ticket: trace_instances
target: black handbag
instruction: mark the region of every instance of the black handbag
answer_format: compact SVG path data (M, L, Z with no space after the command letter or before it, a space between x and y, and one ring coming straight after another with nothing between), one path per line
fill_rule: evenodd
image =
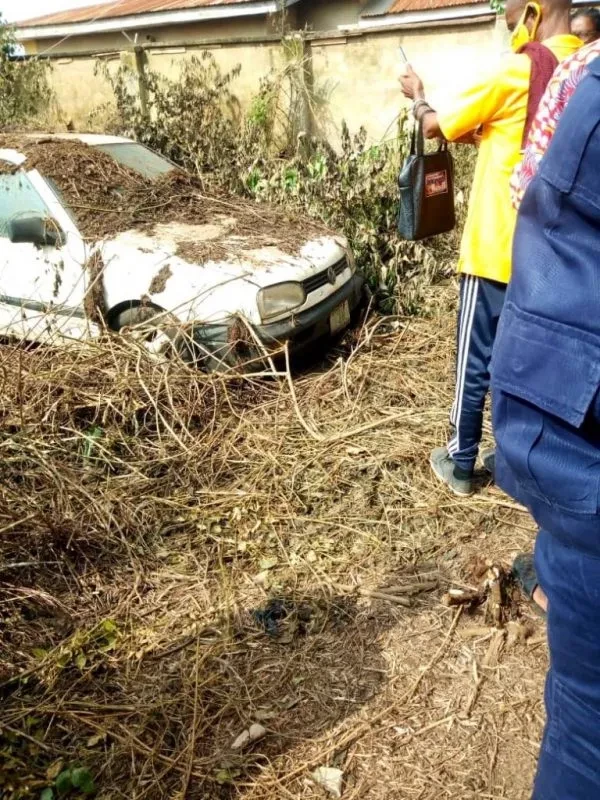
M398 230L401 237L407 240L414 241L451 231L456 223L454 203L453 160L446 141L442 141L437 152L424 154L424 139L422 127L419 122L412 131L410 152L405 161L399 176L400 204L398 219Z

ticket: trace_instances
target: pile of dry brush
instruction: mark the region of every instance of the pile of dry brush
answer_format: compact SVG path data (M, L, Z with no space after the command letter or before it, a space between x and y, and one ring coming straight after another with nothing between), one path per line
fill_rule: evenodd
M317 767L342 768L348 797L381 800L390 781L409 796L435 798L441 784L462 800L501 795L489 757L493 731L511 730L509 751L539 735L538 715L520 711L542 701L540 663L522 651L503 666L511 681L472 685L473 670L454 636L458 617L438 600L448 586L470 584L468 561L481 551L481 536L494 534L486 548L505 554L520 533L509 502L493 497L470 504L450 498L430 478L423 454L443 433L448 392L451 317L443 297L435 321L375 320L352 337L321 371L294 379L286 372L261 381L253 377L201 375L178 363L153 361L144 349L117 339L60 351L0 346L0 691L2 698L0 795L8 800L61 796L57 785L66 773L93 779L99 799L324 797L311 776ZM436 781L430 784L419 752L424 741L394 732L426 729ZM252 724L265 730L259 742L238 750L232 743ZM527 781L533 757L509 768L513 788ZM497 743L493 763L504 764L509 752ZM481 617L477 642L490 639ZM396 758L398 735L404 736L403 758ZM475 644L474 657L484 657L487 644ZM459 722L465 709L482 717Z
M309 238L327 232L325 226L265 203L256 203L226 194L215 186L207 187L201 179L176 168L152 180L119 163L110 155L79 141L47 137L0 135L0 147L15 149L27 157L22 169L37 169L57 186L63 199L76 218L79 229L86 239L95 241L133 229L151 231L157 223L180 223L193 225L212 224L221 219L228 219L226 230L229 237L239 237L246 247L258 247L275 242L286 251L295 254ZM227 255L225 246L212 242L210 256ZM15 171L15 167L4 162L3 170ZM200 259L204 255L198 248Z

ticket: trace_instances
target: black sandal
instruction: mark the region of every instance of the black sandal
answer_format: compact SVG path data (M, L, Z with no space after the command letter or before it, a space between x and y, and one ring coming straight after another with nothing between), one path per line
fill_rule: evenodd
M534 600L533 595L539 584L534 564L534 557L530 554L521 553L515 558L512 567L512 575L515 582L519 587L533 609L539 616L546 618L546 613L542 607Z

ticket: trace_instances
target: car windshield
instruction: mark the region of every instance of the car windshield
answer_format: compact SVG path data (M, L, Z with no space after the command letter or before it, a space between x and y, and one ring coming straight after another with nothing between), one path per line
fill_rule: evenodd
M119 163L137 172L147 178L152 180L173 170L174 165L162 157L140 144L131 142L96 145L97 149L102 151L114 158Z

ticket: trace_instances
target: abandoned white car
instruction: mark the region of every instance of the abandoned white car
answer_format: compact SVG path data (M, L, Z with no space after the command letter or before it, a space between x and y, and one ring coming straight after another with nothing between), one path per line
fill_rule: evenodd
M288 212L214 192L143 145L127 139L94 135L20 135L0 136L0 334L32 341L56 343L99 336L104 329L140 331L145 344L156 351L167 347L212 366L232 363L231 353L245 349L248 360L278 349L286 341L293 354L346 329L363 296L363 279L356 272L352 255L345 240L311 221L290 216Z

